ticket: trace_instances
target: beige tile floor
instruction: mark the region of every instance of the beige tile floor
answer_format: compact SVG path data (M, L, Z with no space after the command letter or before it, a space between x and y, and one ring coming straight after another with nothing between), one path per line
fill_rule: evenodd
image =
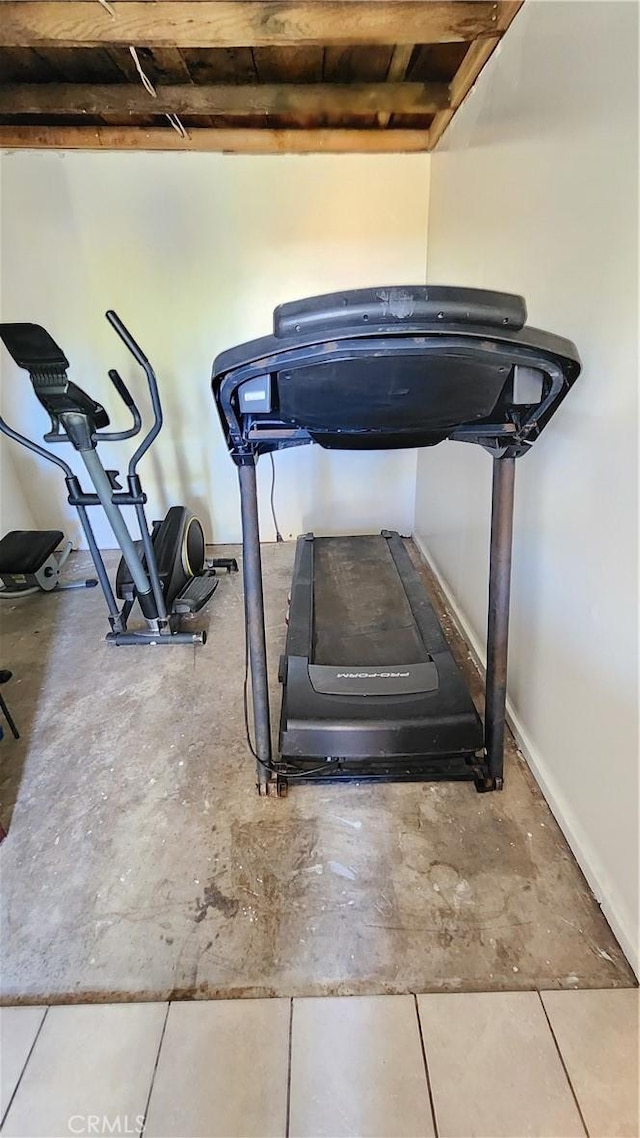
M524 1136L611 1138L638 1138L638 993L637 989L508 992L286 999L7 1007L0 1009L3 1136L124 1135L238 1138L253 1136L424 1138L520 1138Z

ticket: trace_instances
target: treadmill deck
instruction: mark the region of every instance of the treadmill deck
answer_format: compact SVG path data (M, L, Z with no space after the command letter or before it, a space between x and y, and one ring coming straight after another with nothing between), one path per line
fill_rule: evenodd
M313 664L385 666L420 663L428 660L428 652L419 635L404 588L398 588L398 574L386 540L379 535L314 539L314 593Z
M277 769L280 776L306 773L312 778L475 779L477 783L484 781L483 727L423 586L398 533L384 531L379 535L321 538L308 534L298 539L292 589L286 649L279 675L284 684Z

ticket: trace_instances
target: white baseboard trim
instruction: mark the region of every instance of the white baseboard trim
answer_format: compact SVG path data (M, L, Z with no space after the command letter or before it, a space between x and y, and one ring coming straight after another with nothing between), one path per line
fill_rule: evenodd
M517 745L539 786L582 872L636 977L640 977L640 957L637 944L637 933L615 900L616 893L588 838L540 753L531 740L507 696L506 718ZM414 533L412 538L422 558L437 581L446 599L449 610L456 626L468 645L472 655L483 675L486 669L486 647L479 641L466 616L452 595L448 584L434 564L422 539Z

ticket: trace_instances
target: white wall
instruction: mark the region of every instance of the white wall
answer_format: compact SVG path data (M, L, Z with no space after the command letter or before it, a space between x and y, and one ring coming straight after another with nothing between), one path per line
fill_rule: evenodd
M280 302L340 288L424 281L429 155L380 156L242 157L194 154L16 153L6 154L3 165L4 320L41 322L63 347L72 364L72 377L112 408L117 405L106 374L114 365L139 393L143 379L102 316L108 306L117 309L156 366L167 420L159 445L146 458L140 470L156 516L172 502L185 500L199 509L210 539L236 542L240 536L236 474L223 442L209 386L212 359L223 349L271 331L273 307ZM281 531L286 537L314 527L319 532L365 531L386 526L412 530L416 452L370 455L332 454L308 447L278 456L277 504ZM77 538L78 527L55 469L43 469L27 454L16 452L16 465L39 526L60 525ZM4 409L23 429L43 433L47 421L34 401L27 376L13 367L2 352ZM263 537L274 538L267 505L270 470L261 464ZM105 450L122 469L127 444ZM115 544L106 523L98 523L99 541L106 546Z
M30 508L23 491L9 447L3 440L0 444L0 537L13 529L32 529L37 528Z
M35 528L33 516L27 502L19 479L12 447L3 439L0 443L0 537L14 529L28 529ZM0 217L2 209L3 163L7 157L0 151ZM3 229L0 224L0 264L4 258L3 237ZM2 283L0 278L0 319L3 319L3 302Z
M529 759L598 898L629 956L637 961L638 908L637 573L637 303L638 194L637 173L637 5L611 2L561 3L528 0L432 160L428 263L428 281L511 290L527 298L529 322L575 340L583 359L584 373L531 453L517 465L509 693L515 725ZM491 461L481 449L448 444L419 455L416 530L452 596L472 640L484 652Z

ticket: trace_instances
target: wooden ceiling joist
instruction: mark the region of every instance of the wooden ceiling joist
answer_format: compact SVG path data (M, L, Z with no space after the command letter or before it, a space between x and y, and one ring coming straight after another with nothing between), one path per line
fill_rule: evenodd
M143 44L148 47L199 48L279 46L438 43L473 40L501 31L501 4L484 0L302 0L298 2L265 2L261 0L127 0L110 0L114 16L96 0L1 0L0 47L95 46L107 44Z
M397 44L394 48L390 62L387 77L387 82L401 82L405 77L413 51L413 44ZM391 117L389 112L380 107L380 112L378 116L378 125L383 128L387 126Z
M0 146L11 148L216 151L252 154L332 152L383 153L431 150L437 144L521 6L520 0L101 0L0 0L0 75L4 66L5 84L0 80Z
M141 115L169 113L180 115L299 115L306 116L343 114L356 115L395 114L433 114L449 107L449 89L446 83L313 84L207 85L182 84L158 86L155 99L139 84L86 85L73 83L61 84L0 85L0 114L57 115L61 114L120 115L136 114Z
M306 153L372 153L425 151L428 147L428 132L416 130L345 129L279 130L262 129L202 128L190 131L185 139L169 127L146 129L135 127L0 127L0 149L48 149L182 151L202 151L247 154Z
M479 74L499 43L499 37L489 37L477 41L471 46L450 86L450 104L448 108L441 111L435 116L430 128L430 148L435 147L458 108L475 82Z

